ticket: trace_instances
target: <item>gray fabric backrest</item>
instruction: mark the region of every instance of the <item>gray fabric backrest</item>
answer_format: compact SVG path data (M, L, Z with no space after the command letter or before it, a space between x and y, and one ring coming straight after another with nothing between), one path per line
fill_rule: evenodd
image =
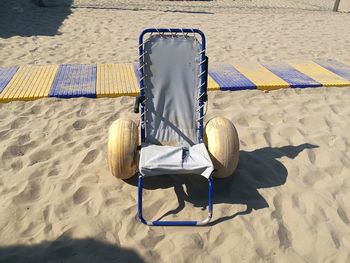
M144 45L144 84L145 88L144 93L145 97L146 137L146 143L162 145L185 146L190 146L198 143L198 135L197 130L199 114L197 111L199 105L197 100L198 94L200 66L199 68L201 45L194 37L172 36L151 35Z

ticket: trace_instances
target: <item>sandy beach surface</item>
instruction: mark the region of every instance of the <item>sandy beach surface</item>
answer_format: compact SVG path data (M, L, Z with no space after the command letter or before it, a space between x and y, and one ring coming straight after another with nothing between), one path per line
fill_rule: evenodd
M110 124L122 116L138 121L138 116L132 112L134 99L126 97L111 99L43 99L31 102L13 102L0 105L0 262L346 262L350 261L350 135L350 88L285 89L266 93L260 91L210 92L206 120L216 116L223 116L233 121L239 133L241 149L239 167L232 178L215 181L213 222L209 226L188 228L146 227L136 220L137 200L136 177L123 182L111 176L107 163L107 135ZM350 61L350 13L342 3L340 13L303 7L311 1L296 1L298 5L290 7L291 1L275 1L286 8L251 8L242 1L237 2L243 6L223 8L219 6L231 5L232 1L217 1L187 10L186 5L200 5L193 2L181 3L163 2L155 9L154 5L140 1L109 6L103 1L95 1L95 7L85 8L78 7L93 2L75 1L76 9L64 4L42 9L23 1L0 1L0 66L32 64L73 63L137 62L137 36L145 27L199 27L205 32L208 40L207 51L212 62L259 61L329 58ZM206 214L206 182L196 177L172 178L162 181L148 180L144 194L144 212L147 219L202 219ZM328 6L332 7L332 1L319 1ZM273 1L255 1L267 5Z

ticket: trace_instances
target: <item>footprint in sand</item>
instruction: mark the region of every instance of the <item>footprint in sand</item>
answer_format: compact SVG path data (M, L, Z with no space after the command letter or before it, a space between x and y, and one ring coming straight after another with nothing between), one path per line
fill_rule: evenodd
M48 174L49 177L56 176L60 173L58 171L55 167L54 169L50 170Z
M337 212L340 218L346 225L350 225L350 221L345 211L340 207L337 210Z
M5 162L9 160L11 160L11 162L14 158L23 156L29 151L37 146L39 144L35 141L30 142L30 143L22 145L11 145L7 147L2 156L2 160Z
M87 121L85 120L78 120L74 122L73 125L74 129L76 130L80 130L84 129L87 125Z
M73 195L73 200L75 204L81 204L85 202L89 199L90 193L90 188L86 187L80 187Z
M11 163L11 167L14 171L18 171L22 169L23 168L23 164L21 160L19 159L15 160L15 161Z
M37 163L46 161L50 159L52 154L50 150L42 150L38 151L29 156L29 160L30 158L31 165L33 165Z
M12 122L11 127L11 129L17 129L22 127L25 126L25 125L27 122L29 118L27 117L20 117L16 119Z
M82 163L87 164L87 165L93 163L98 155L99 153L99 151L95 149L96 150L93 150L89 151L83 160Z
M42 106L40 105L34 105L34 106L30 108L30 114L38 114L42 112Z
M36 200L40 197L41 191L41 186L39 182L37 181L33 181L35 182L29 182L23 191L14 197L13 200L15 204L19 204L28 203L32 202Z
M30 141L31 138L29 133L22 135L19 136L17 140L20 145L24 144Z

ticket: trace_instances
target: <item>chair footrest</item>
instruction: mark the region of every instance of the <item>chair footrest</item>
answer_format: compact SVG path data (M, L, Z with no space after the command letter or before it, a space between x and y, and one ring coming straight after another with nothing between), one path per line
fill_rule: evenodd
M141 222L146 225L153 226L198 226L205 225L209 223L212 217L213 212L213 203L212 199L213 189L213 180L211 176L208 179L208 214L207 218L201 221L148 221L144 219L142 211L142 205L143 201L142 197L143 181L143 176L139 174L138 183L138 217L140 221Z

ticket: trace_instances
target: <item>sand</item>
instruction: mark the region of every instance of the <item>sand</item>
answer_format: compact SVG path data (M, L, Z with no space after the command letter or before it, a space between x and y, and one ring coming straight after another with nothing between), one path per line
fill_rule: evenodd
M232 178L215 181L214 203L214 217L210 226L189 228L147 227L136 221L137 199L136 178L125 181L114 179L109 172L106 158L107 134L110 124L119 117L138 118L132 111L134 99L126 97L113 99L43 99L31 102L13 102L0 105L0 262L277 262L350 262L350 137L348 129L350 118L350 88L315 88L311 89L280 90L266 93L260 91L210 92L206 120L216 116L223 116L233 121L239 133L241 148L239 167ZM350 60L349 14L291 9L231 9L226 12L196 13L109 9L68 9L62 6L41 10L23 2L6 15L3 8L0 18L0 66L57 63L135 62L137 58L137 36L142 29L149 26L200 27L206 34L208 41L208 51L211 61L226 62L247 60L258 61L327 58ZM206 215L206 182L196 177L182 178L175 177L164 181L148 180L144 194L144 212L146 218L187 219L200 219ZM16 19L9 21L11 13Z

